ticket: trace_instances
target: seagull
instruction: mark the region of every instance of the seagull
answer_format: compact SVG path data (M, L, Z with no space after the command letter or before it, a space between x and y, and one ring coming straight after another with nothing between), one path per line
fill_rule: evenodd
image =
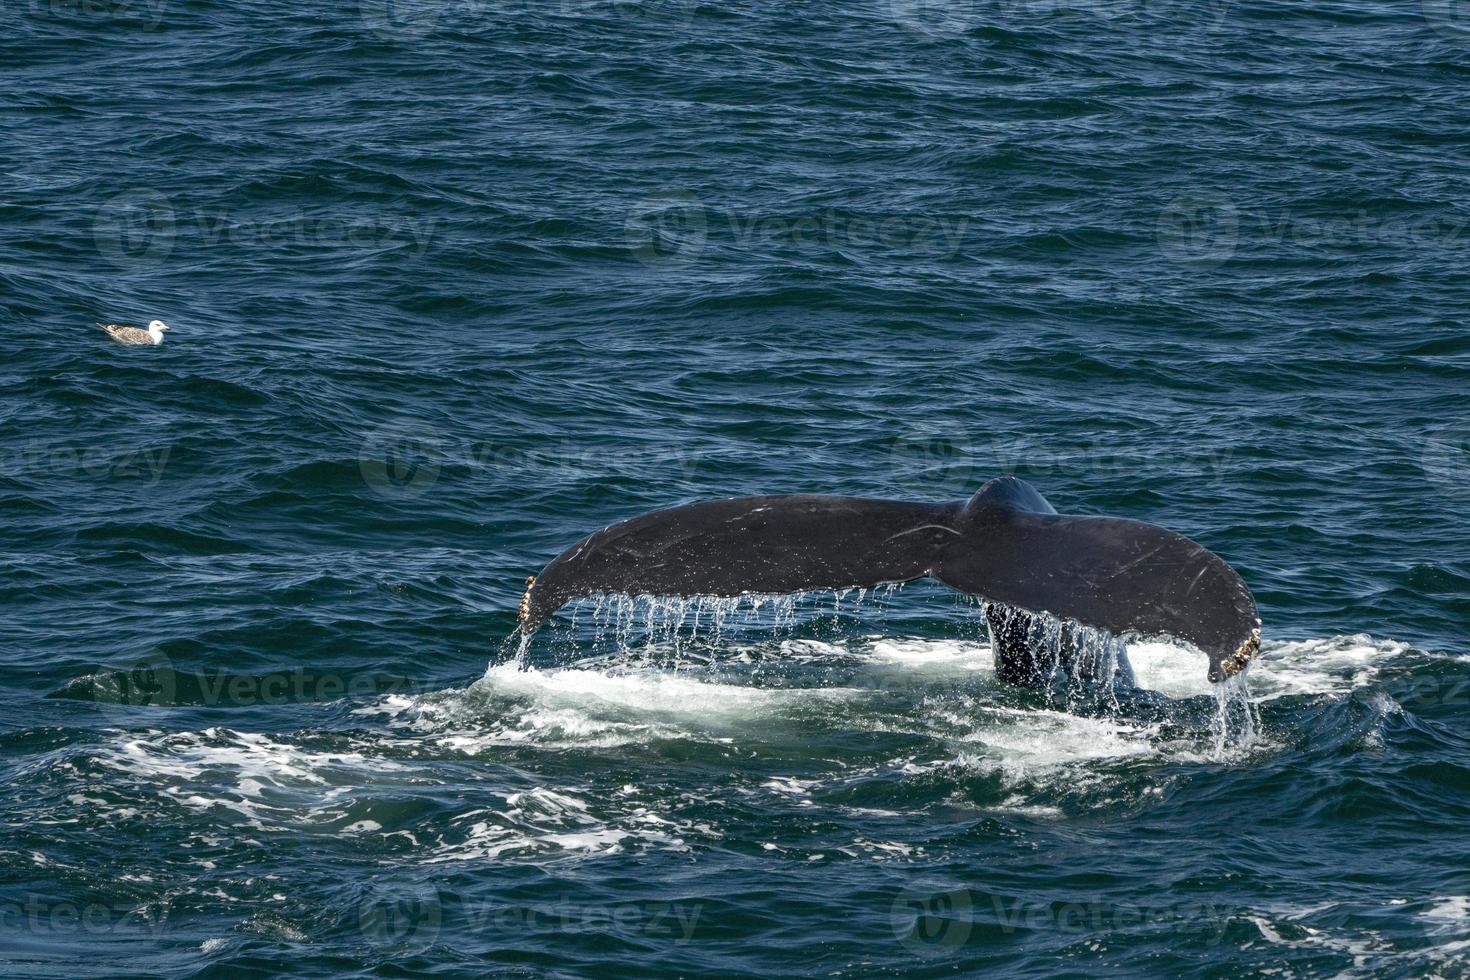
M98 327L104 331L114 340L125 345L161 345L164 339L163 334L171 329L162 321L156 319L151 321L146 329L118 324L97 323Z

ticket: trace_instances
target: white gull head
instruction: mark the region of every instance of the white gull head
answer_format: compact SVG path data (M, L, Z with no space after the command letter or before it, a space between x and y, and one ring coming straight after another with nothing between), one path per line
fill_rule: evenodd
M159 345L163 343L163 334L171 330L162 320L154 319L148 325L147 331L151 340L154 345Z

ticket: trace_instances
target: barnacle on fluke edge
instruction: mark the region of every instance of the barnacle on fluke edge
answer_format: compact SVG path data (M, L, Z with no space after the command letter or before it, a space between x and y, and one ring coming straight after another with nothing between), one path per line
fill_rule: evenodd
M1225 678L1233 677L1245 668L1260 648L1261 640L1260 629L1258 625L1252 632L1250 636L1231 657L1225 659L1221 662L1220 669Z
M531 590L536 580L536 575L531 575L526 578L525 590L521 599L519 607L518 620L524 623L528 618L530 614Z

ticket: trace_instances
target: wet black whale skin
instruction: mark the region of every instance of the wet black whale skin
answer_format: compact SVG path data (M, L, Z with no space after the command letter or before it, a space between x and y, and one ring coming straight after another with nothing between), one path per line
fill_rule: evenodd
M1225 561L1186 537L1149 523L1121 518L1059 515L1036 489L1016 477L992 479L966 502L931 504L828 495L795 495L730 498L679 506L639 516L593 533L554 558L535 579L523 603L522 629L529 634L568 600L595 593L734 596L873 586L928 576L966 593L1032 613L1044 613L1115 633L1170 636L1190 642L1210 655L1210 680L1227 677L1229 659L1243 649L1259 626L1254 599L1239 575Z

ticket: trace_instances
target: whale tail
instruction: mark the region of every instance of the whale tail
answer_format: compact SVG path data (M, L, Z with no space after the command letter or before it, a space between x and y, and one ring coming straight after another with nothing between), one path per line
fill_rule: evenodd
M824 495L765 496L708 501L656 511L600 530L570 547L529 580L520 607L521 629L529 635L567 601L596 593L730 596L863 587L930 577L960 591L1033 615L1049 616L1118 635L1166 636L1189 642L1209 655L1209 680L1221 681L1241 671L1259 649L1260 633L1254 598L1238 574L1216 554L1175 532L1136 520L1059 515L1029 483L1009 476L988 482L968 502L929 504Z

